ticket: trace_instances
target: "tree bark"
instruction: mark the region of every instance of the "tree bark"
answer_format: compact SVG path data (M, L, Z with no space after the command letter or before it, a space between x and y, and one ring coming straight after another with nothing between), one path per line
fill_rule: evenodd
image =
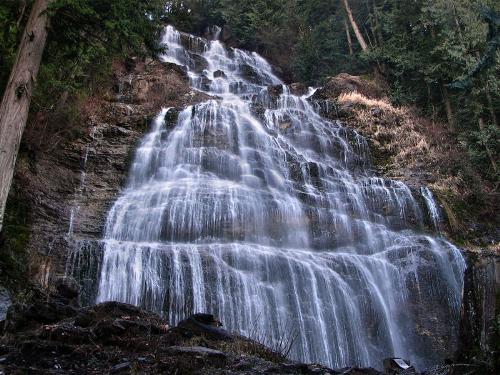
M488 107L491 117L493 123L495 127L498 127L498 122L495 110L493 101L489 87L488 82L486 82L486 95L488 103Z
M353 14L349 5L348 0L343 0L344 7L348 16L349 19L357 40L361 47L363 51L367 51L368 50L368 46L362 34L359 29L357 24L354 18Z
M347 39L349 51L350 56L351 55L353 55L353 49L351 35L349 29L349 28L347 20L344 19L344 23L346 32Z
M485 143L485 149L488 156L490 160L490 162L495 173L497 173L497 167L495 159L491 150L487 143L486 145ZM481 116L478 120L479 125L479 129L482 131L485 129L484 122L483 118Z
M25 128L32 96L47 37L48 16L46 11L50 0L35 0L17 52L15 61L0 106L0 233L2 229L6 203L12 181L16 159L22 135Z
M451 102L448 91L445 85L441 83L441 89L447 117L448 123L451 129L455 129L455 120Z

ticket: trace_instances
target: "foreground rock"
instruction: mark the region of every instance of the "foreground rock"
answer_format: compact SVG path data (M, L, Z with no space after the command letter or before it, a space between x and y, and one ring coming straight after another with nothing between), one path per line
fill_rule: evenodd
M257 342L221 328L221 324L211 314L196 314L183 321L176 327L170 327L166 321L157 315L127 304L116 302L108 302L85 308L79 307L67 280L60 282L56 292L50 295L38 292L30 304L15 304L9 309L6 321L2 324L3 336L0 340L0 373L11 374L243 374L320 374L381 375L382 373L374 369L347 368L339 370L329 369L319 365L309 365L291 361L279 353ZM424 374L435 375L486 374L477 370L477 366L463 365L449 365L437 368ZM400 371L392 367L387 374L416 374L412 368Z
M17 304L10 308L4 326L4 335L0 342L0 371L10 374L104 374L108 373L125 374L257 374L337 374L342 373L317 365L308 365L291 362L280 354L254 341L226 331L220 328L220 324L210 314L197 314L172 328L159 316L130 305L116 302L108 302L96 306L83 308L74 305L75 301L58 294L49 296L41 295L30 305ZM345 369L350 374L380 374L373 369Z

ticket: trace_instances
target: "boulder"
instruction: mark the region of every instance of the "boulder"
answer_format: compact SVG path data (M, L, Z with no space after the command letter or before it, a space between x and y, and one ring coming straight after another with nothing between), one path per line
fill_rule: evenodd
M213 73L214 78L225 78L227 77L224 71L220 70L218 70Z
M411 365L409 361L401 358L387 358L383 360L383 364L385 373L390 375L395 374L393 375L400 374L415 374L415 369Z
M308 86L302 83L293 83L289 85L290 92L294 95L301 96L302 96L307 94L309 90Z
M197 336L205 336L211 339L220 340L230 340L234 339L234 336L225 330L221 328L222 324L211 314L195 314L184 320L179 323L177 327L188 332L189 334Z
M334 77L329 77L323 87L319 88L312 97L315 100L335 100L338 96L352 92L357 92L370 99L382 99L385 95L385 91L375 83L358 76L353 76L346 73L342 73Z

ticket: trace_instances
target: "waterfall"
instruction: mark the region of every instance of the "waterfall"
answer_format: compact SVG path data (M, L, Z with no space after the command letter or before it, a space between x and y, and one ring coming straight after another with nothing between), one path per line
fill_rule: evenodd
M436 231L440 231L440 214L438 206L430 189L426 187L421 187L421 194L424 199L429 215L433 227Z
M337 368L352 365L379 367L382 359L391 355L409 358L418 368L439 361L425 353L433 352L426 335L418 334L426 324L440 324L451 331L457 326L460 306L464 261L458 249L440 237L423 234L423 214L411 191L404 183L380 178L373 174L366 140L356 132L320 117L308 95L297 96L273 74L271 66L258 54L236 49L228 49L218 40L210 41L182 34L168 26L163 39L168 51L162 57L163 61L186 66L192 87L212 95L213 99L181 110L162 109L136 151L126 186L110 210L106 221L103 256L96 302L116 300L142 306L165 316L174 324L194 312L211 312L218 316L227 329L249 335L256 330L278 342L283 321L297 331L297 337L291 356L304 362L319 362Z

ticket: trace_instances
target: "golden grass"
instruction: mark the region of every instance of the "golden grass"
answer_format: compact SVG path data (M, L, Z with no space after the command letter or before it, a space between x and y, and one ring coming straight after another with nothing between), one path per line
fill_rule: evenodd
M386 111L390 111L398 114L401 110L395 107L386 99L374 99L368 98L360 93L356 91L352 91L352 92L340 94L337 100L338 104L343 105L349 104L358 105L364 106L370 108L379 108Z
M355 118L360 131L369 138L376 146L385 149L391 156L391 163L395 167L405 166L407 168L418 163L435 163L442 157L446 144L439 141L447 138L445 134L447 130L445 124L433 124L429 121L416 115L412 109L404 107L396 107L391 104L388 99L374 99L368 98L357 92L343 93L338 97L337 101L340 106L350 105L354 106ZM428 131L430 126L435 128L431 138ZM373 112L374 108L380 110L376 116Z

